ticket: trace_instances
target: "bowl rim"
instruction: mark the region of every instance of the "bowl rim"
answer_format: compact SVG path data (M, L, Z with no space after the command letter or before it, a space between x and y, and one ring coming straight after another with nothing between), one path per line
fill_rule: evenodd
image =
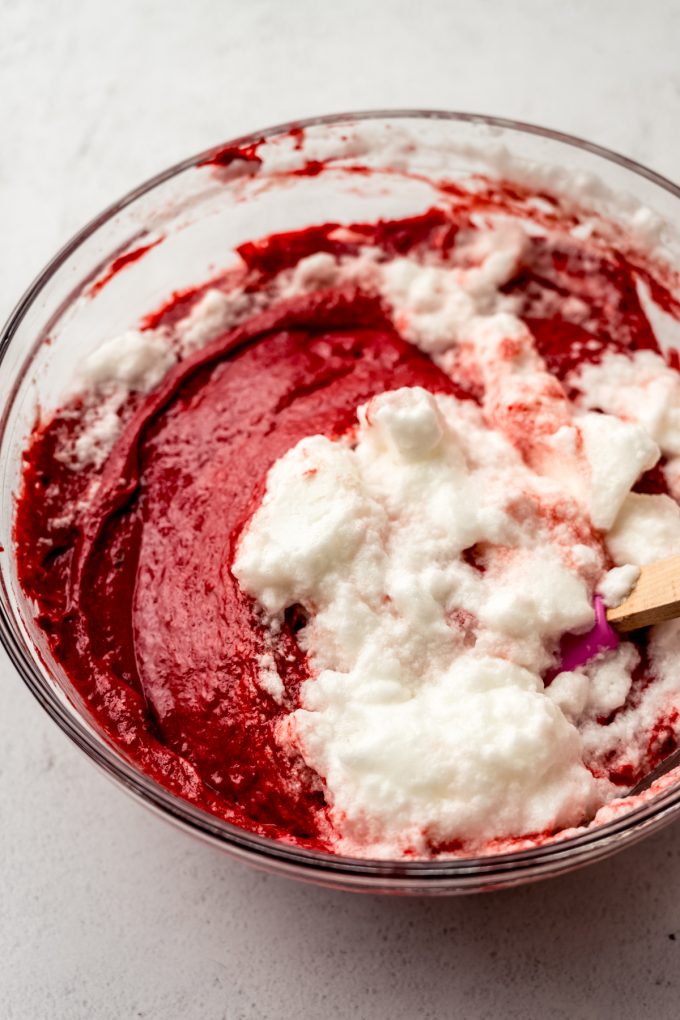
M131 764L117 747L95 729L95 725L75 710L67 711L65 701L37 670L7 606L12 603L3 573L0 588L0 639L12 664L40 705L73 743L118 784L152 810L237 857L301 877L347 887L376 884L384 888L398 889L409 885L451 887L503 885L512 876L519 880L563 871L589 859L589 851L600 850L600 856L613 851L671 820L680 808L680 782L613 820L543 845L474 857L425 860L388 860L348 857L307 849L253 833L221 819L179 797ZM131 190L86 223L57 252L32 281L11 312L0 334L0 373L13 338L36 298L69 257L104 224L138 199L184 171L211 161L225 146L239 148L299 129L375 120L435 120L474 124L542 137L587 152L642 177L680 200L680 187L666 177L621 154L577 136L519 120L458 111L398 108L343 112L292 120L220 142L159 172ZM4 433L8 413L14 400L17 380L30 364L30 354L16 377L10 379L9 393L1 411L0 434Z

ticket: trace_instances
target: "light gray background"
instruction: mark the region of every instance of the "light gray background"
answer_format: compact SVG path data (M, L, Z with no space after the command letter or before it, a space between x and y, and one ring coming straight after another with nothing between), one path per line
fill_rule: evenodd
M362 1017L371 1018L676 1018L680 1013L680 828L674 827L604 864L546 884L481 898L415 902L334 893L256 874L158 822L104 780L43 715L3 657L0 729L0 1017L12 1020L79 1020ZM629 154L674 179L680 178L680 3L672 0L571 0L557 3L538 0L350 0L157 0L119 0L107 4L82 0L0 0L0 318L4 316L45 260L84 221L136 183L181 157L242 132L308 114L383 106L430 106L501 114L574 132Z

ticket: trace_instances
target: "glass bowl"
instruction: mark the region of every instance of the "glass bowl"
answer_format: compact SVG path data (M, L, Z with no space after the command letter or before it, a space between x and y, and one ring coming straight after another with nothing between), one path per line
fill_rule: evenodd
M91 222L59 252L22 297L0 338L0 502L0 636L13 664L41 705L73 742L117 784L161 816L235 857L270 871L343 889L408 894L450 894L502 888L565 872L614 853L671 821L680 811L680 781L613 821L542 847L474 858L414 862L358 860L299 849L251 834L192 806L141 772L89 717L67 676L53 658L17 581L12 539L13 503L20 476L22 449L35 421L36 407L52 408L66 389L76 364L102 340L132 326L176 291L201 283L228 265L238 244L276 232L328 221L348 222L417 214L436 201L432 179L454 180L477 172L521 178L553 191L564 192L623 224L633 236L653 232L658 255L680 268L680 240L671 225L680 218L680 189L644 167L587 142L530 125L494 118L435 111L390 111L329 116L270 128L190 158L137 188ZM358 165L372 168L371 175L357 173Z

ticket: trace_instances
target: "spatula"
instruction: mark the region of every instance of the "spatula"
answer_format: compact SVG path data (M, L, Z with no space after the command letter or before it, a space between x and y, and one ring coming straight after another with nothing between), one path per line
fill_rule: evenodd
M600 595L595 596L594 603L596 622L589 632L579 635L567 634L563 636L560 647L561 659L560 667L556 672L574 670L590 661L601 652L614 649L619 645L619 635L669 620L680 617L680 555L643 566L636 584L625 600L616 607L607 609ZM630 796L636 796L649 789L653 782L680 764L680 748L667 757L630 792Z
M600 595L595 596L594 603L596 622L590 631L582 635L567 634L563 636L560 648L560 671L574 670L590 661L601 652L617 648L619 641L618 635L680 617L680 555L643 566L634 588L620 605L607 609Z

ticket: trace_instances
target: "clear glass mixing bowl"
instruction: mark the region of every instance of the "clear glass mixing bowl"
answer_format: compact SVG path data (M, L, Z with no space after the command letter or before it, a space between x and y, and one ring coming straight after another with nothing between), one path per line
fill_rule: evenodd
M676 268L680 268L680 241L671 224L680 220L680 189L642 166L584 141L529 125L493 118L434 111L398 111L338 115L270 128L191 158L137 188L91 222L59 252L24 295L5 327L0 340L0 461L2 473L0 496L0 637L19 674L58 726L117 783L158 814L235 857L274 872L346 889L407 894L448 894L502 888L562 873L611 854L671 821L680 811L680 782L608 824L543 847L485 857L424 862L358 860L301 850L251 834L193 807L142 773L90 718L64 672L54 660L17 581L12 539L13 501L20 477L22 449L34 423L37 409L56 405L80 359L104 339L130 327L174 292L202 282L229 263L238 244L256 237L326 221L352 222L419 213L436 201L431 178L454 180L476 172L522 177L554 190L566 189L635 232L649 229L651 209L667 227L656 240L660 253ZM120 258L156 241L160 241L137 260ZM330 169L314 174L315 160L330 160ZM257 158L231 158L237 148L247 157L258 142ZM372 167L371 175L357 174L356 165ZM100 287L112 267L120 270ZM213 163L217 152L224 153L220 166Z

